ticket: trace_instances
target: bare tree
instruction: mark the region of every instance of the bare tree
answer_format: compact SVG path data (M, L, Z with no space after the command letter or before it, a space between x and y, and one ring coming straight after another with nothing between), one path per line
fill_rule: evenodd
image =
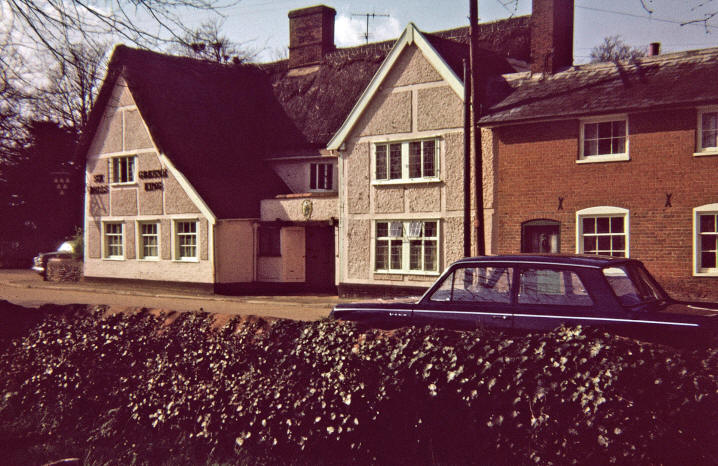
M41 89L35 112L36 116L58 122L63 126L73 128L77 131L82 131L88 120L89 114L98 92L106 69L109 44L100 44L77 43L64 45L58 50L62 55L62 59L56 60L54 64L48 68L48 85Z
M199 10L219 13L223 9L238 3L238 0L105 0L102 6L95 6L95 2L90 2L83 0L0 0L0 10L4 16L12 19L13 27L18 28L22 34L61 57L57 44L94 41L99 37L109 33L119 36L121 41L140 46L179 39L189 31L182 20L181 14L187 15L187 10ZM137 18L147 18L154 26L143 23L138 23Z
M179 54L195 58L222 63L240 63L252 60L257 55L257 51L253 50L245 45L236 43L230 40L227 36L222 33L223 22L217 19L213 19L202 23L200 27L185 34L183 38L177 41L178 43L176 50Z
M620 36L615 35L604 38L603 42L591 50L590 57L590 61L594 63L601 62L633 61L647 54L644 50L630 46L624 43Z

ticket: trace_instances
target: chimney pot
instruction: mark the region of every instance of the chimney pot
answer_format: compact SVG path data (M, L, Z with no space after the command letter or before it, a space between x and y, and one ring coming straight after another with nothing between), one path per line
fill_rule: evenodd
M333 8L321 5L301 9L293 10L288 13L290 32L289 55L289 69L319 64L325 54L335 49L334 38L334 23L336 12Z
M651 56L656 56L660 54L660 42L651 42L649 46L649 51L648 55Z

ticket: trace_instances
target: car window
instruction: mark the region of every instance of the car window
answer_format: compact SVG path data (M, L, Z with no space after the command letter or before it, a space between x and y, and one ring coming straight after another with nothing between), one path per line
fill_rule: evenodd
M578 275L574 271L537 268L528 268L521 271L520 276L518 300L518 304L536 304L582 306L593 306L593 301Z
M639 267L633 268L633 274L631 274L628 266L617 266L604 268L603 273L622 306L634 306L645 302L663 300L665 297L648 273L643 268Z
M513 269L505 267L481 266L458 267L452 274L446 276L440 285L430 297L430 301L475 302L511 303L511 285Z

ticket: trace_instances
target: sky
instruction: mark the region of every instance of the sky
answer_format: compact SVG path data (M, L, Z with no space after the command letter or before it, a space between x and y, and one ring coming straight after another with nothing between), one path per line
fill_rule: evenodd
M718 10L718 2L711 0L643 0L651 14L643 8L641 0L575 0L574 63L587 63L592 48L602 42L605 37L618 35L630 46L645 48L652 42L661 42L661 53L718 46L718 15L710 27L699 24L680 26L681 22L704 18L704 14ZM369 27L370 41L378 41L397 37L410 21L423 31L430 32L467 25L469 0L386 0L379 2L351 0L327 0L323 3L337 10L335 29L335 42L339 47L363 44L367 18L358 15L369 13L388 15L370 19ZM260 51L257 61L271 61L285 54L288 43L288 22L287 13L291 10L315 5L318 1L306 0L240 0L237 4L223 11L224 16L223 31L231 40ZM479 0L479 16L482 23L512 16L531 14L531 0ZM194 14L187 22L201 23L203 16Z

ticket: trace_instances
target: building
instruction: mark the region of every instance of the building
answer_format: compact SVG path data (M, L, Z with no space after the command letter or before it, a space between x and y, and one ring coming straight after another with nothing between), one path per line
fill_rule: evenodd
M430 183L412 194L421 207L421 219L434 218L434 224L421 227L425 240L427 274L418 282L402 279L402 285L425 285L445 265L460 255L460 247L447 241L453 234L461 176L451 166L462 151L460 134L447 134L461 132L463 83L456 75L467 52L466 27L426 37L411 24L399 40L343 49L334 47L334 10L323 5L289 12L290 52L288 60L260 65L225 65L117 46L89 123L83 148L87 158L85 214L85 278L92 279L146 280L191 285L222 292L309 290L334 290L360 266L362 277L374 275L376 242L365 236L351 236L342 203L353 202L347 195L362 174L349 172L341 159L345 152L328 148L338 131L353 145L363 121L370 120L373 134L419 138L426 151L433 142L435 173L430 177L427 157L422 168ZM485 60L499 71L515 71L495 50L522 56L528 44L528 20L520 18L487 26L482 33L491 56ZM403 92L400 105L397 125L420 121L420 126L378 128L387 122L376 102L387 74ZM361 242L373 259L351 266L357 251L346 246ZM375 212L384 219L402 219L411 233L417 229L410 216ZM393 285L401 274L377 274L376 284ZM405 68L420 74L417 82L403 72ZM434 110L424 109L424 95ZM382 190L385 197L392 197L392 190ZM419 108L411 102L421 96ZM452 159L443 156L448 148ZM443 109L444 98L451 104Z
M714 85L718 67L718 48L702 50L649 56L630 62L604 63L572 66L569 53L550 70L507 74L493 81L489 113L480 122L493 131L497 164L497 197L496 220L497 253L552 252L628 256L641 259L671 292L717 297L718 185L715 181L718 168L717 122L718 118L718 86ZM569 16L555 24L570 24Z

